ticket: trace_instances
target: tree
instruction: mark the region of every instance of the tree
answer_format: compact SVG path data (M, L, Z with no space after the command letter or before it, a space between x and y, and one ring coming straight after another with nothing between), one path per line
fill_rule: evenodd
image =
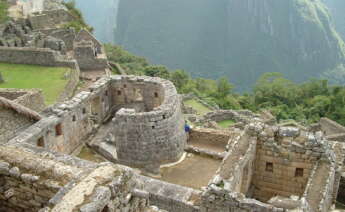
M159 65L151 65L153 66L148 66L144 68L144 74L148 76L154 77L158 77L166 79L169 79L170 75L169 71L168 70L165 66Z
M174 84L179 92L181 92L184 86L185 87L187 85L190 79L190 77L187 72L186 72L183 70L176 70L170 74L170 79Z
M217 92L216 96L219 98L224 98L231 93L232 89L233 89L233 85L229 83L230 82L226 79L228 78L223 77L219 79L217 83Z

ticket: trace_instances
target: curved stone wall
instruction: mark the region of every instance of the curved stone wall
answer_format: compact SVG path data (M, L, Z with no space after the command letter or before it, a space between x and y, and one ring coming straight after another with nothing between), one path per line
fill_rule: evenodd
M184 131L184 121L181 109L181 103L174 85L169 81L157 78L145 77L118 77L112 79L112 90L114 107L122 108L116 114L113 120L115 143L117 153L118 161L124 164L141 168L145 168L151 171L158 168L160 164L177 161L183 154L186 143L186 135Z

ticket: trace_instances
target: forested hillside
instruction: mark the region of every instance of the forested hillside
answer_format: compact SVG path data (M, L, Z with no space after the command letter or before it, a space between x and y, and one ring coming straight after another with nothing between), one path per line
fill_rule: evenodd
M153 76L160 77L171 80L175 85L179 93L192 93L212 105L216 104L223 109L248 109L255 112L265 109L269 110L276 116L279 121L289 119L293 119L301 123L309 124L316 122L322 117L328 117L336 121L341 124L345 125L345 86L332 86L325 80L310 80L301 84L297 84L285 78L279 73L266 73L260 76L254 87L253 92L246 94L239 94L234 92L235 86L228 82L227 78L221 78L214 80L199 78L191 78L189 74L182 70L170 70L164 66L160 65L153 65L147 62L146 58L135 56L117 46L106 45L106 49L109 60L122 66L128 74Z
M322 75L326 71L330 72L335 69L344 71L340 64L344 62L344 43L333 27L328 10L320 0L228 0L165 0L120 0L116 34L116 42L135 54L147 57L153 63L164 64L171 68L182 68L191 73L193 77L218 78L224 75L237 86L238 90L246 90L254 85L259 76L266 72L280 72L288 79L298 82Z

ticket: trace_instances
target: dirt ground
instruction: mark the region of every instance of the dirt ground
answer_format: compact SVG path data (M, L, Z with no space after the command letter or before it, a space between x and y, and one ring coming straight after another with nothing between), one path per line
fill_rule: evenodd
M217 169L219 168L221 161L207 157L196 155L190 154L191 156L190 158L188 155L184 161L174 166L170 167L166 167L161 169L161 173L162 177L159 179L164 181L196 189L199 189L204 186L207 186L208 183L214 175Z

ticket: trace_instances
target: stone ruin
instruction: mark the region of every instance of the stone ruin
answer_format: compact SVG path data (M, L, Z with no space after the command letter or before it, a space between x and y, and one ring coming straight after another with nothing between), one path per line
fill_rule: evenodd
M306 127L298 125L278 125L274 117L267 111L257 114L250 111L221 110L217 108L203 116L196 116L191 108L181 107L181 99L172 83L163 79L140 76L112 76L106 75L70 99L46 108L39 90L0 89L0 211L16 212L31 211L47 212L51 211L62 212L72 211L91 212L164 212L252 212L256 211L279 212L297 211L314 212L330 212L336 200L345 202L345 174L343 165L345 150L345 128L326 118L321 119L319 123ZM11 21L0 27L0 62L70 67L76 70L73 78L79 79L79 69L85 73L100 70L107 71L108 63L103 46L89 31L60 28L74 18L59 0L31 0L26 2L11 0L11 11L18 11ZM94 161L77 153L86 146L102 161ZM193 127L190 133L184 131L184 116L199 126ZM220 128L216 123L225 120L235 120L235 124L225 129ZM67 90L73 90L78 80L73 80Z
M252 113L238 111L239 120L249 120L245 124L227 129L218 129L194 128L186 139L180 99L172 82L157 78L132 76L113 76L102 78L91 86L88 91L83 91L70 100L49 108L39 114L11 100L0 97L0 106L5 109L0 111L0 119L6 114L7 120L17 120L17 127L1 128L6 130L7 138L1 140L0 153L0 181L2 192L0 196L1 209L7 211L151 211L165 210L173 212L266 211L297 211L324 212L329 211L337 198L338 190L342 180L342 172L345 149L343 142L327 140L330 133L339 132L332 123L321 120L319 124L306 128L276 125L268 122L256 115L250 120ZM167 164L173 166L187 160L186 154L200 155L220 162L211 179L201 188L180 185L151 176L158 176ZM82 160L72 155L74 150L86 143L108 162L94 162ZM218 111L211 114L225 113L234 115L233 112Z
M17 11L17 13L10 12L12 19L4 24L0 24L0 62L10 63L39 65L50 66L65 66L84 71L96 71L105 72L109 67L103 46L91 33L84 29L79 32L75 32L74 28L65 28L64 25L73 21L76 19L60 1L50 0L31 0L29 1L18 1L10 7L10 11ZM74 61L78 62L77 66L71 65ZM44 58L47 53L51 57Z
M41 90L37 89L22 89L4 88L0 88L0 97L2 97L12 101L20 105L37 112L42 112L46 107L46 106L44 102L44 98Z

